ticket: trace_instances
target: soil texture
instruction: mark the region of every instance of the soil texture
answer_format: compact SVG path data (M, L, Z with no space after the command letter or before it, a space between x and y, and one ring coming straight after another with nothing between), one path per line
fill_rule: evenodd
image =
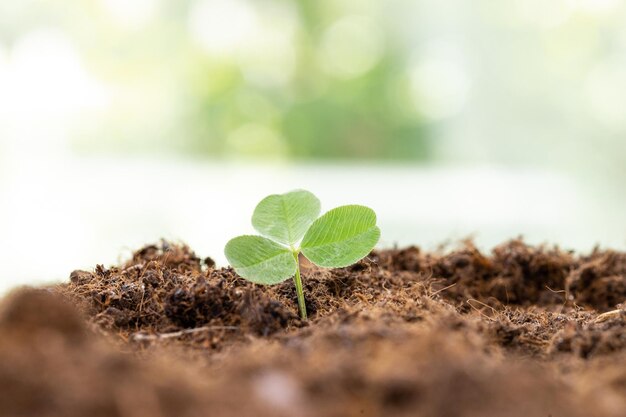
M301 259L309 319L306 323L298 318L295 289L291 279L273 287L250 284L229 268L217 268L210 258L202 259L184 245L163 242L140 249L124 264L71 273L67 282L53 287L16 289L0 302L0 416L76 417L83 416L145 417L246 416L335 417L415 416L438 417L562 417L626 417L626 253L598 249L583 255L547 246L534 247L514 239L485 254L466 241L456 249L425 252L416 247L377 251L350 268L323 270Z

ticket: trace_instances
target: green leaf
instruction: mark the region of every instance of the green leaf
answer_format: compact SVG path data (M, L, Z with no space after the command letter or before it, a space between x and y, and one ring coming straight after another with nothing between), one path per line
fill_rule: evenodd
M292 246L296 245L302 238L311 224L320 215L320 201L311 193L304 190L297 190L283 194L271 195L262 200L256 207L252 217L252 225L260 234L280 243Z
M380 234L380 230L376 225L376 216L374 211L367 207L356 205L348 205L335 208L328 212L313 223L303 239L301 247L302 253L312 262L323 267L344 267L352 264L369 254L378 241Z
M255 283L269 285L279 283L289 278L295 274L296 266L296 262L293 255L290 250L266 238L259 236L244 235L235 238L229 241L225 248L225 254L231 266L233 266L239 275L248 280Z

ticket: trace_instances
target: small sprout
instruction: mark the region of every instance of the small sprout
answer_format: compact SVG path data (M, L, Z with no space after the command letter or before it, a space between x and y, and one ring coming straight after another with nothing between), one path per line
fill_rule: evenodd
M230 240L225 247L225 254L229 262L240 276L252 282L267 285L277 284L293 276L301 318L306 319L307 315L300 272L299 257L300 252L311 262L321 267L334 268L345 267L355 263L369 254L379 240L380 230L376 225L376 215L372 209L358 205L348 205L335 208L318 218L321 209L319 200L310 192L303 190L298 190L282 194L268 196L257 205L252 216L252 226L263 236L243 235Z

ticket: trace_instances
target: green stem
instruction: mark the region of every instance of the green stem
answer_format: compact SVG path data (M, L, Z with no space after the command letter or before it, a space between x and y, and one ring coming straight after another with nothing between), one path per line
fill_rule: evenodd
M293 254L296 261L296 270L294 278L300 314L303 320L307 320L307 314L304 296L303 291L303 287L300 273L299 252L297 251L293 251Z

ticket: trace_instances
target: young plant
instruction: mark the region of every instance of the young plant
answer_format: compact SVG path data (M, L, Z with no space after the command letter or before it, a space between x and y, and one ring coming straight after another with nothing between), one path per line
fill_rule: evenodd
M380 230L376 225L376 215L370 208L358 205L348 205L335 208L318 218L320 211L320 201L311 193L304 190L298 190L282 194L268 196L257 205L252 216L252 225L262 236L246 235L237 237L229 241L225 248L225 254L229 262L239 275L252 282L267 285L277 284L293 276L296 290L300 314L306 321L307 315L300 272L299 255L301 253L310 261L318 266L330 268L346 267L367 256L379 240Z

